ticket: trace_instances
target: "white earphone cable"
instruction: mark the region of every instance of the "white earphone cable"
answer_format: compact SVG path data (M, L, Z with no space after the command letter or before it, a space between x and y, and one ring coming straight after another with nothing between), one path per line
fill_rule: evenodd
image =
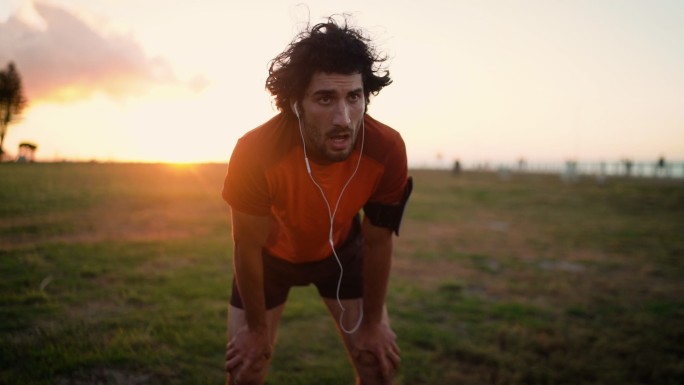
M336 298L341 311L339 319L339 323L341 330L348 334L352 334L360 327L363 317L363 304L360 305L360 313L359 318L356 324L351 330L347 330L343 323L343 317L346 310L341 301L340 296L340 292L344 271L343 266L336 252L334 242L334 219L342 197L351 181L358 171L363 153L365 142L365 124L362 119L362 132L361 145L358 160L355 169L341 190L333 211L331 208L324 191L314 178L308 158L305 139L303 133L301 119L298 112L295 107L296 114L298 122L300 134L302 139L305 163L309 177L320 192L326 205L330 222L328 241L331 247L334 256L340 268L340 273L337 286Z

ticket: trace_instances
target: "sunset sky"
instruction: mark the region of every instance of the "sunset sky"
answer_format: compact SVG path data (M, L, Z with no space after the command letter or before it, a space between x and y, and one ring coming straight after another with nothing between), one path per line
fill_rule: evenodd
M15 61L30 101L21 121L9 127L4 149L15 154L19 142L28 141L38 144L37 160L59 159L113 161L227 162L237 138L277 113L264 86L269 61L283 49L307 22L316 23L333 13L349 13L353 24L364 28L390 58L389 67L394 82L371 101L369 114L402 132L412 165L450 164L457 158L465 162L514 162L522 156L531 162L561 162L568 159L616 161L626 157L651 162L660 156L684 162L684 0L548 0L502 1L485 0L361 1L91 0L1 0L0 5L0 67Z

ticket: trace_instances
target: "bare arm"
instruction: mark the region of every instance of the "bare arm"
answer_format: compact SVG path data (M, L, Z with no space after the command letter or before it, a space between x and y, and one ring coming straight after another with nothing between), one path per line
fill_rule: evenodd
M263 288L263 268L262 251L270 230L270 218L255 216L232 210L232 219L234 250L233 258L235 278L243 302L245 324L235 330L227 347L226 356L226 370L232 374L236 383L255 381L259 378L264 366L271 356L273 347L269 337Z
M392 250L392 230L384 227L374 226L366 217L363 222L362 229L364 238L363 251L364 301L364 324L371 325L381 323L391 266Z
M248 327L252 330L261 330L266 327L265 314L265 301L263 293L263 271L262 250L265 245L270 229L270 218L250 215L232 209L231 213L233 233L234 253L233 252L234 270L237 283L246 313Z
M363 282L364 286L363 305L364 316L361 326L353 337L354 350L360 362L377 362L381 370L385 383L391 383L393 375L399 365L400 359L400 350L396 342L396 336L390 326L386 311L385 302L391 266L393 240L392 239L392 230L374 225L365 217L362 227L364 237L363 254Z

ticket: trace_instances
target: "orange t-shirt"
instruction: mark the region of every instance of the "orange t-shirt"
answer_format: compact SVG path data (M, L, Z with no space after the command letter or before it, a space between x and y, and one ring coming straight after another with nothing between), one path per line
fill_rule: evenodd
M266 250L270 255L296 263L321 260L332 254L329 242L330 218L326 204L319 189L311 180L306 168L302 143L297 121L281 113L262 125L245 134L237 143L231 157L223 188L223 197L232 209L256 216L271 216L273 222L272 229L267 241ZM407 162L405 145L399 133L391 128L366 115L364 119L365 140L362 157L358 170L343 194L334 217L333 237L336 247L345 240L351 228L353 219L366 203L397 204L401 202L407 183ZM330 206L330 211L334 211L341 191L356 167L359 157L362 133L358 134L354 152L344 161L322 166L309 159L313 176L325 193Z

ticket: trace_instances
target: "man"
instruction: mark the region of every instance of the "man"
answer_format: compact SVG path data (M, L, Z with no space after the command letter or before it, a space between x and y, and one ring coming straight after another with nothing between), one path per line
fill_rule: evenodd
M400 360L395 334L391 329L385 303L392 252L392 232L398 233L401 217L412 186L407 170L405 144L397 132L366 114L370 94L376 94L391 81L389 73L378 68L385 59L378 56L366 38L358 31L331 18L298 35L289 46L271 62L266 87L273 94L279 114L243 136L233 151L223 189L223 197L231 207L234 248L234 279L228 319L228 343L226 355L228 384L263 384L272 355L279 323L290 287L314 284L334 319L357 374L357 384L391 384Z

